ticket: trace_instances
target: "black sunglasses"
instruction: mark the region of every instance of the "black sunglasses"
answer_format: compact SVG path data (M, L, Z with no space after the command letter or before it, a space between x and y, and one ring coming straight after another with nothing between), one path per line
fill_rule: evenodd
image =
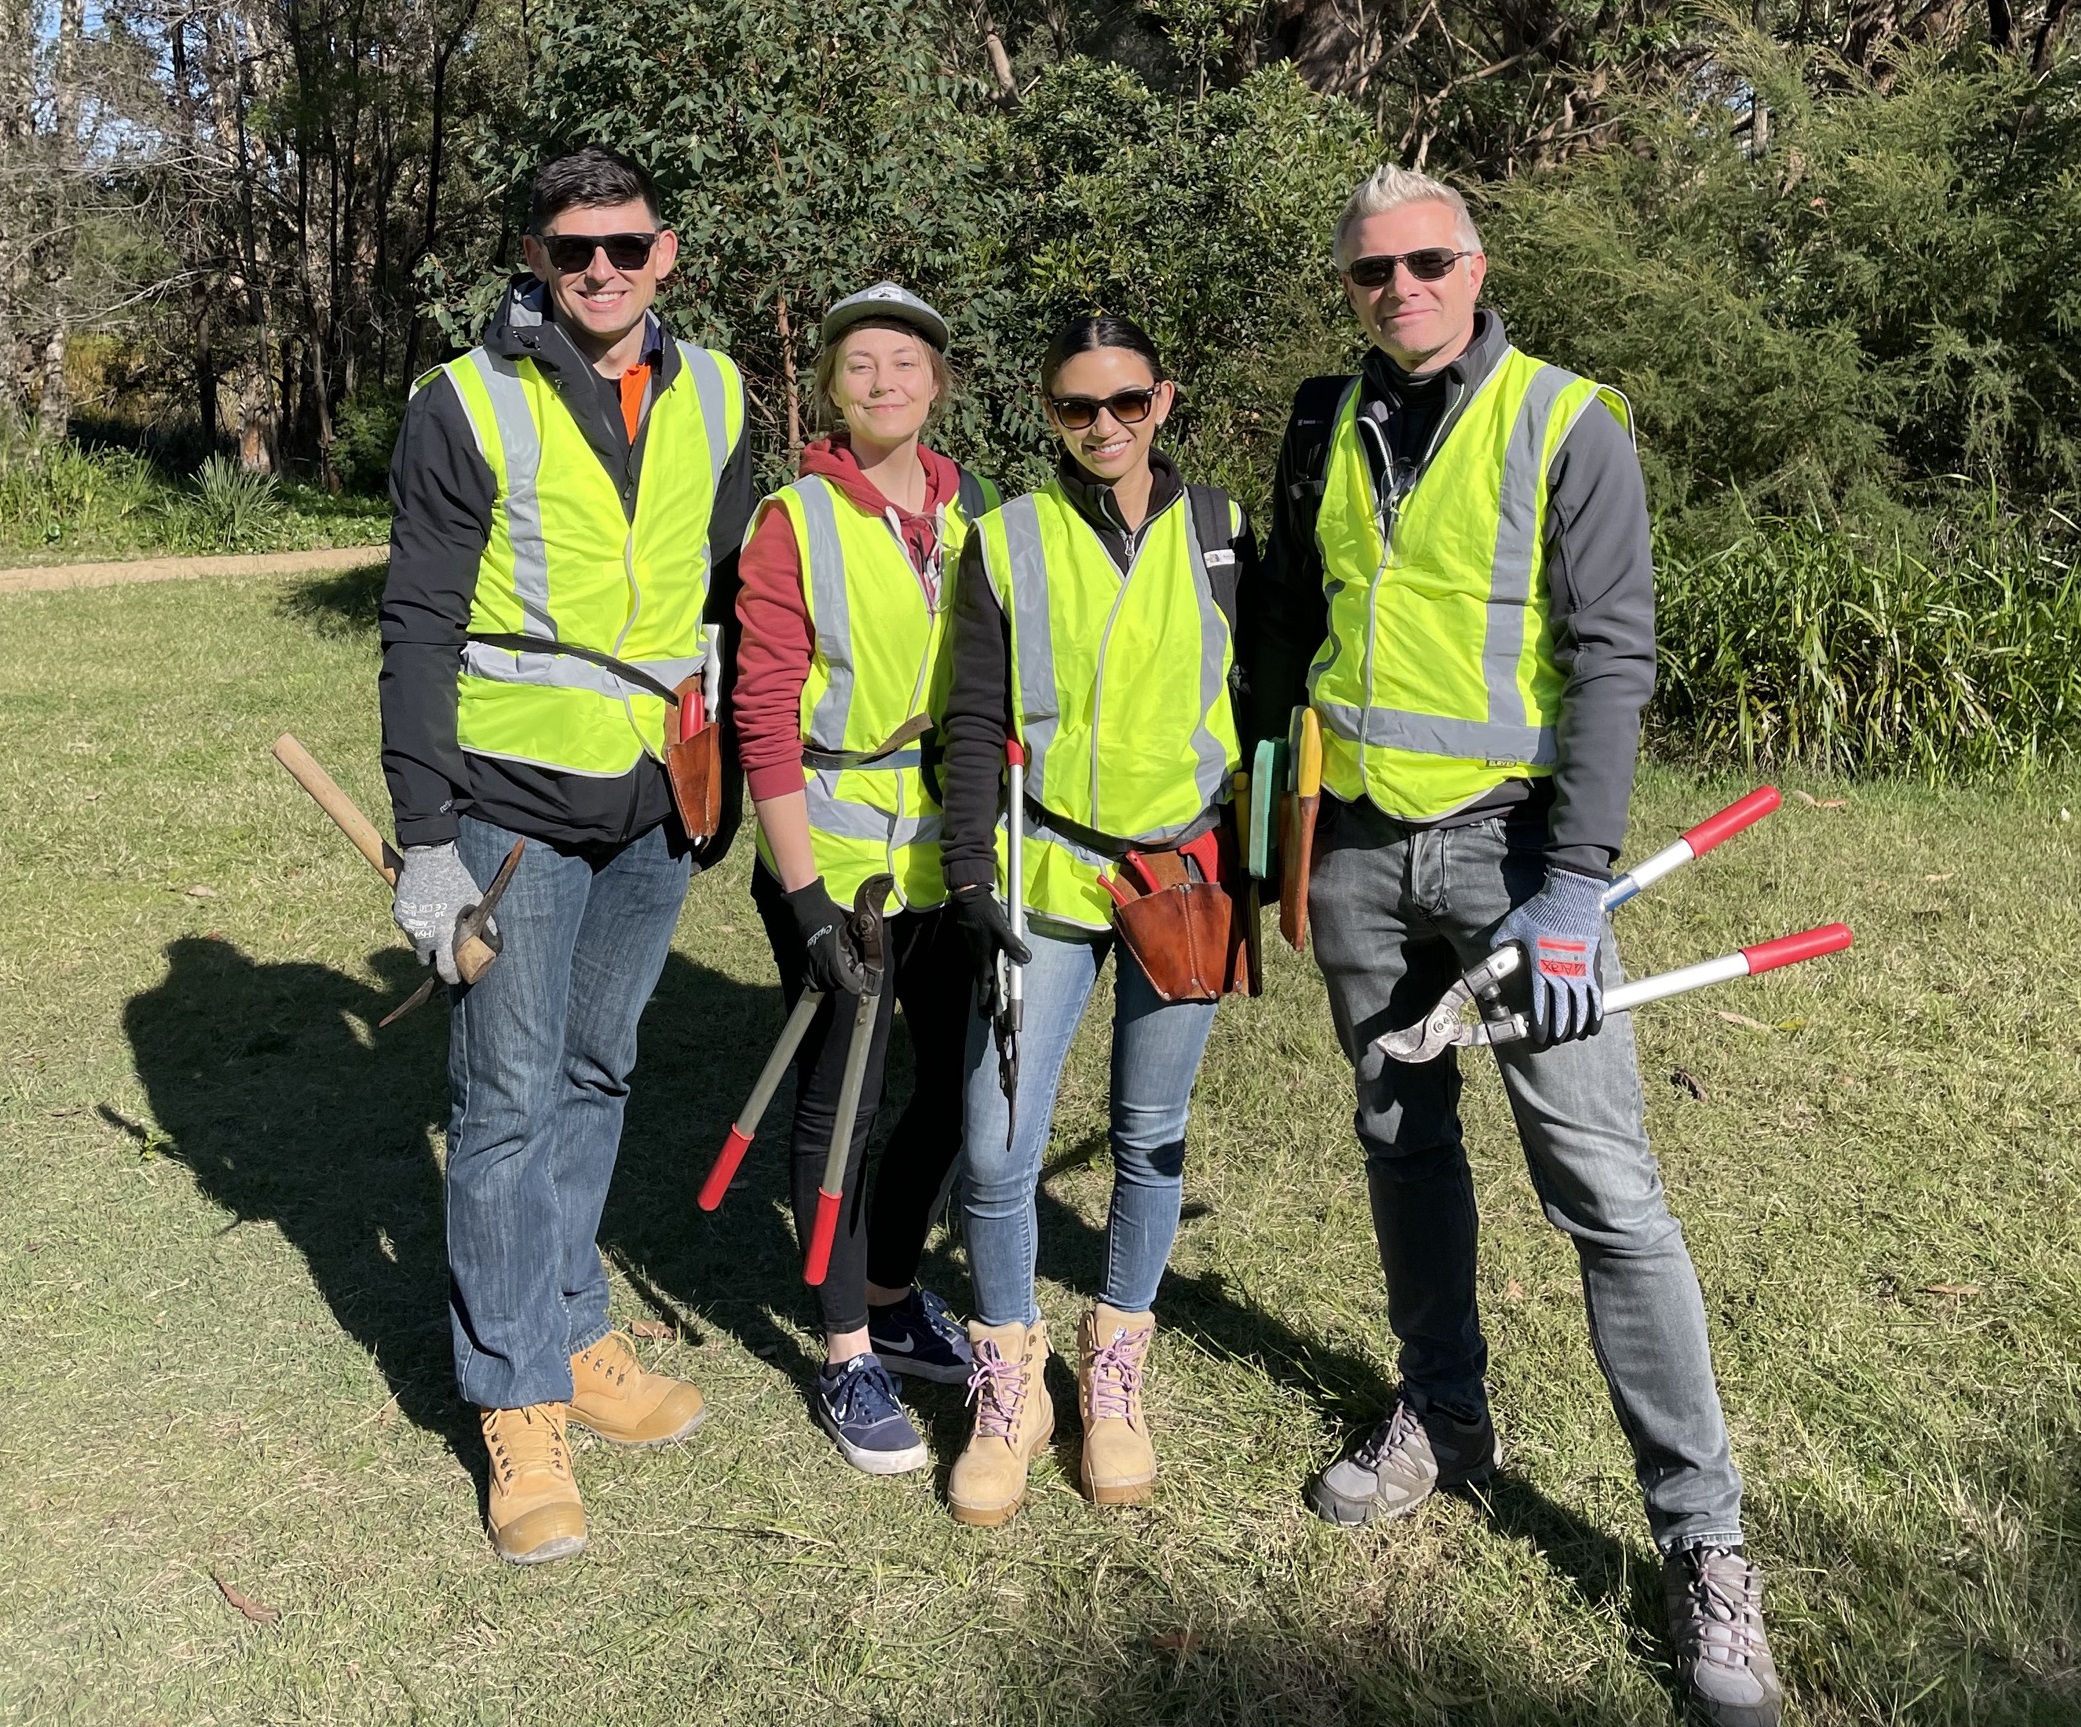
M1066 429L1080 431L1092 427L1102 410L1110 413L1122 425L1139 424L1150 416L1156 391L1152 387L1122 391L1101 399L1082 396L1050 397L1049 402L1059 423Z
M1386 287L1392 283L1397 265L1406 265L1412 277L1420 281L1436 281L1448 275L1460 259L1474 255L1471 251L1434 247L1419 249L1402 254L1373 255L1354 260L1344 272L1354 284L1368 289Z
M610 266L619 271L631 271L643 268L660 236L655 232L626 232L597 235L551 235L537 234L533 236L544 249L553 268L564 274L576 274L591 265L596 249L604 251Z

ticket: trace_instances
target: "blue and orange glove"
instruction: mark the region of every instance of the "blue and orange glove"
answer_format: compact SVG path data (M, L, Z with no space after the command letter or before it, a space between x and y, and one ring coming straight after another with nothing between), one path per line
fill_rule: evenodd
M1558 868L1549 868L1543 890L1511 911L1496 928L1491 949L1516 941L1523 945L1529 966L1532 1041L1536 1048L1594 1035L1603 1021L1603 993L1597 970L1598 951L1604 930L1602 899L1607 884L1597 878Z

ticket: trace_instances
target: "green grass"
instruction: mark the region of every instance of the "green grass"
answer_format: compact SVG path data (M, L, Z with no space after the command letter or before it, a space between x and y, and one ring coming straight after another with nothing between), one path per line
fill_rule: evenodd
M84 450L73 444L36 446L0 428L0 564L15 566L175 554L247 553L383 543L388 531L389 509L382 496L332 495L306 484L239 475L223 457L188 479L176 481L144 457L125 450Z
M444 1010L371 1034L414 977L378 884L264 753L292 728L370 809L381 810L367 577L305 587L197 583L17 597L0 604L0 692L11 766L0 782L0 1172L10 1216L0 1235L0 1384L12 1414L0 1453L0 1720L109 1722L1324 1723L1658 1722L1670 1717L1651 1560L1626 1453L1586 1343L1571 1252L1537 1213L1492 1075L1475 1063L1466 1112L1486 1221L1481 1284L1513 1462L1491 1499L1440 1501L1408 1524L1352 1537L1301 1508L1302 1478L1376 1416L1392 1371L1344 1073L1310 964L1279 957L1264 1000L1223 1006L1197 1099L1184 1228L1165 1293L1152 1409L1166 1474L1153 1509L1101 1515L1075 1494L1073 1450L1051 1452L1011 1529L965 1531L943 1512L944 1472L964 1433L958 1390L918 1395L939 1469L930 1478L875 1482L848 1472L803 1413L812 1342L771 1143L719 1218L697 1215L692 1194L780 1019L740 855L695 889L646 1030L619 1178L602 1233L621 1321L668 1317L681 1332L644 1353L706 1386L714 1415L691 1445L656 1455L580 1449L595 1542L579 1561L522 1574L493 1561L479 1531L481 1467L447 1368L438 1164ZM1636 972L1841 915L1860 931L1853 954L1642 1013L1650 1125L1697 1258L1795 1722L2070 1723L2081 1717L2081 1405L2075 1374L2081 934L2071 780L2000 792L1802 785L1842 809L1799 804L1622 915ZM1064 1336L1098 1269L1103 1046L1087 1035L1065 1083L1043 1201L1043 1307ZM1652 773L1634 817L1640 851L1742 788ZM935 1241L929 1276L960 1302L959 1256ZM241 1619L212 1578L280 1612L268 1626Z

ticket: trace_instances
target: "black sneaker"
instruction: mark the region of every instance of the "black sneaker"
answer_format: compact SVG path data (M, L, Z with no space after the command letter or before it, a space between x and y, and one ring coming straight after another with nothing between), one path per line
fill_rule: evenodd
M893 1381L873 1352L819 1371L815 1399L816 1417L852 1466L875 1476L899 1474L925 1468L929 1461L925 1445L900 1406Z
M965 1329L935 1293L917 1286L904 1301L887 1307L870 1307L869 1334L870 1345L888 1370L942 1384L966 1384L974 1369L973 1353Z
M1418 1413L1406 1399L1398 1401L1391 1415L1349 1457L1331 1466L1309 1484L1307 1502L1317 1515L1337 1525L1349 1527L1411 1514L1440 1487L1451 1488L1487 1481L1500 1464L1500 1446L1492 1420L1485 1410L1477 1420L1466 1421L1437 1406Z
M1761 1573L1739 1550L1722 1547L1689 1547L1671 1554L1664 1560L1663 1589L1679 1689L1690 1717L1713 1727L1778 1727L1783 1693L1767 1643L1761 1607Z

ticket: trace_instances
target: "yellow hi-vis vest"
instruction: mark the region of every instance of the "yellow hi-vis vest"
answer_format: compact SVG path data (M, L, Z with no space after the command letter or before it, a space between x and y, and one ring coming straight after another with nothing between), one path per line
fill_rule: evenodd
M1358 382L1348 386L1335 421L1316 531L1329 601L1329 634L1310 671L1310 698L1322 721L1325 787L1347 802L1365 797L1386 814L1408 820L1431 820L1465 806L1508 778L1550 776L1557 760L1554 726L1566 677L1555 656L1544 548L1550 466L1568 430L1599 399L1631 430L1623 396L1510 348L1483 382L1408 491L1383 503L1377 496L1357 425Z
M1012 715L1017 736L1028 753L1024 885L1026 906L1035 914L1092 930L1111 927L1113 902L1098 878L1128 846L1160 846L1181 838L1226 792L1241 755L1226 683L1233 658L1229 626L1216 600L1187 495L1181 495L1145 525L1129 570L1124 574L1056 482L980 519L984 564L1010 626Z
M679 343L682 366L651 402L636 516L630 521L613 482L547 375L529 358L506 360L479 348L441 368L458 392L496 485L490 534L480 565L468 627L471 636L528 635L612 655L669 688L700 672L706 658L703 614L709 592L711 511L723 468L744 430L744 391L737 367L722 353ZM463 648L456 735L463 750L586 776L618 777L646 755L663 756L667 706L660 696L569 653L509 650L471 639Z
M943 507L938 532L938 578L931 583L915 568L892 520L871 514L825 478L808 475L762 501L751 531L770 509L784 511L795 533L803 592L814 635L811 665L801 698L804 781L814 860L834 900L847 905L865 880L884 870L895 877L897 896L906 909L928 909L945 899L940 846L942 810L921 769L930 734L882 755L883 746L915 717L942 713L948 682L945 621L960 555L971 526L959 497ZM965 475L964 492L987 510L1001 501L994 485ZM773 862L762 832L758 847L770 870Z

